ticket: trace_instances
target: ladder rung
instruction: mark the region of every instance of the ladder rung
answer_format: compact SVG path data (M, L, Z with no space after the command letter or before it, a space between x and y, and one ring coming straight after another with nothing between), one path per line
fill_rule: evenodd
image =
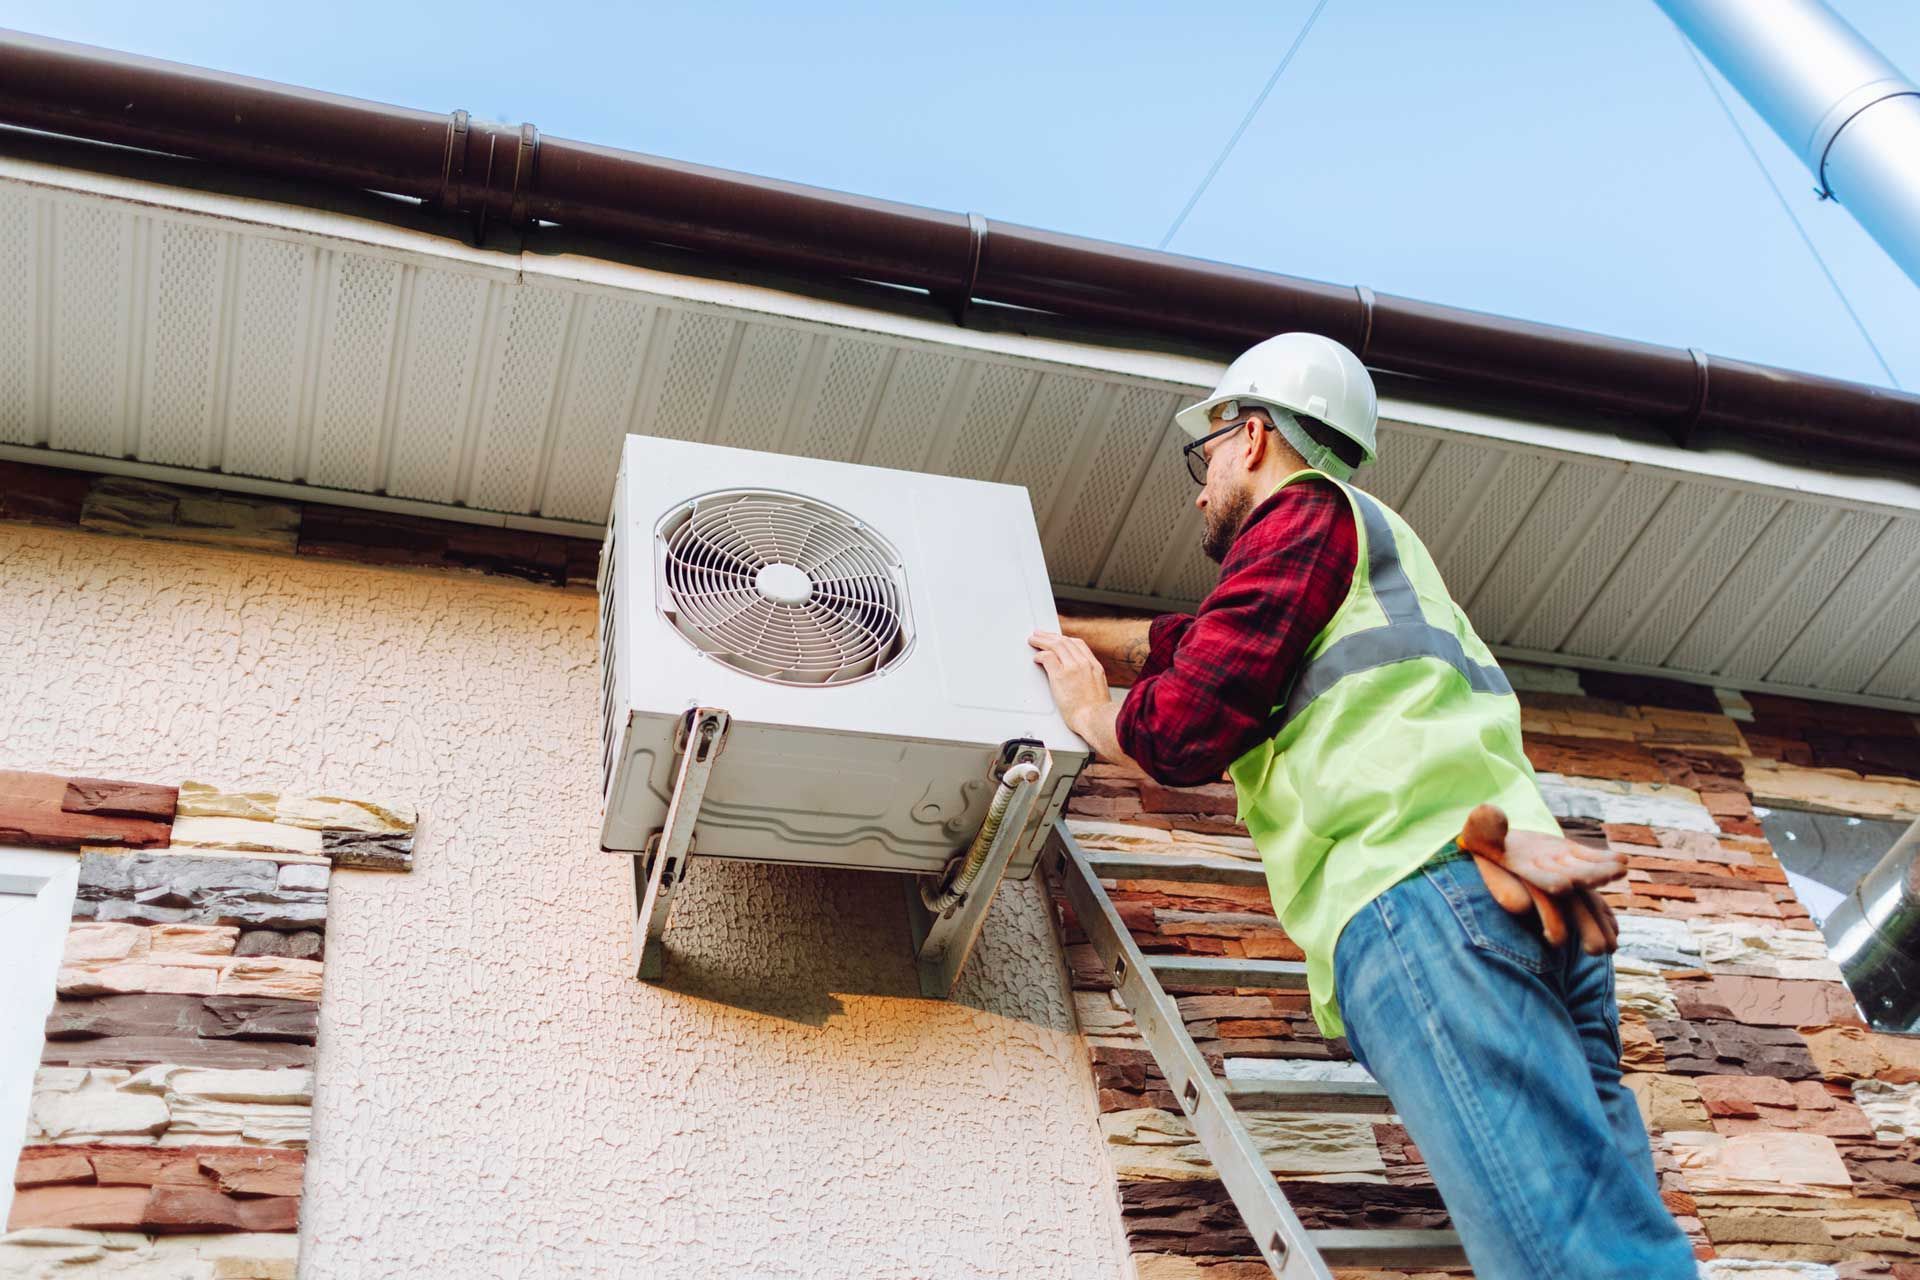
M1113 880L1158 880L1265 888L1267 883L1262 864L1229 857L1171 857L1122 853L1088 851L1086 859L1100 877Z
M1307 1235L1329 1266L1401 1268L1466 1265L1466 1258L1456 1233L1450 1230L1420 1229L1371 1230L1367 1229L1308 1230Z
M1205 957L1155 954L1146 956L1147 964L1161 984L1177 986L1251 988L1286 990L1305 990L1307 986L1306 966L1303 962L1248 959L1233 957Z
M1332 1081L1228 1081L1223 1086L1234 1108L1241 1111L1316 1112L1391 1114L1392 1108L1385 1092L1378 1084L1367 1082Z

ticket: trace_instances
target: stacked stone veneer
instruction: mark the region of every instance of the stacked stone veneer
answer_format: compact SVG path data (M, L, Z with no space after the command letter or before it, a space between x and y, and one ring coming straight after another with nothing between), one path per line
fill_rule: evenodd
M415 817L406 808L336 798L226 792L191 782L176 789L15 774L0 796L0 825L13 842L82 846L74 910L32 1097L7 1234L0 1237L0 1277L95 1274L258 1280L294 1276L300 1201L310 1123L330 877L334 864L408 869Z
M1920 1277L1920 1040L1870 1032L1753 815L1755 801L1877 817L1920 817L1920 727L1907 715L1557 669L1512 668L1523 701L1528 750L1550 802L1571 836L1622 848L1631 870L1608 895L1623 923L1617 968L1624 1070L1651 1132L1663 1195L1713 1277ZM1099 1089L1100 1115L1137 1275L1152 1280L1253 1280L1267 1273L1184 1118L1061 901L1077 1007ZM1248 1124L1307 1227L1437 1227L1448 1220L1416 1146L1389 1116L1250 1116ZM1189 1031L1218 1069L1234 1080L1367 1079L1342 1042L1317 1035L1303 994L1174 988ZM1119 769L1089 768L1071 804L1069 824L1087 847L1154 853L1252 855L1227 785L1168 790ZM1300 959L1261 891L1152 879L1107 883L1134 937L1148 952Z

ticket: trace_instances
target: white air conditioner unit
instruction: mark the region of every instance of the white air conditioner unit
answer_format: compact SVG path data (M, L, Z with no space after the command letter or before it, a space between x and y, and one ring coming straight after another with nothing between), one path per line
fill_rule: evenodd
M661 932L688 855L880 870L917 875L915 925L924 987L943 996L964 960L999 878L1028 876L1088 749L1061 721L1026 637L1058 625L1029 499L1019 487L631 435L625 443L600 570L603 718L603 848L635 855L635 941L640 977L659 977ZM954 861L969 854L978 874L956 886Z

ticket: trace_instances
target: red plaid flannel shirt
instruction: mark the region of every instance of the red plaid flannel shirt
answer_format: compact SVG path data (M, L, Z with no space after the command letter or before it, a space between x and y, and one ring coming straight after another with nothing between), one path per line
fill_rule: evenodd
M1217 780L1229 764L1270 733L1272 710L1282 702L1306 649L1338 610L1351 586L1358 546L1352 514L1343 496L1328 481L1312 480L1289 485L1254 508L1229 550L1217 585L1194 615L1162 615L1150 624L1150 654L1119 712L1116 727L1119 744L1149 775L1166 785L1187 786Z

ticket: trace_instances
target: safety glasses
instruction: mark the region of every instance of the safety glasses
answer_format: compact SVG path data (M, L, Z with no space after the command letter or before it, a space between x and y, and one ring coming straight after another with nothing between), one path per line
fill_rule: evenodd
M1203 449L1208 443L1244 426L1245 418L1227 424L1183 446L1182 452L1189 473L1195 483L1204 486L1209 460ZM1235 412L1233 416L1238 417L1238 405L1231 401L1225 407ZM1275 430L1273 422L1262 423L1264 430Z

